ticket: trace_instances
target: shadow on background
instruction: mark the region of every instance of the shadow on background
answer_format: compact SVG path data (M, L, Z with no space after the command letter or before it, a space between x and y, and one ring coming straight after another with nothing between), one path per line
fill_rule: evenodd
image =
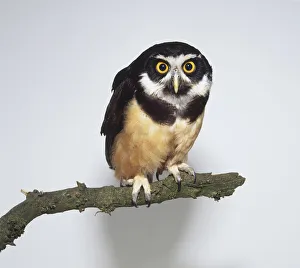
M175 200L171 202L166 202L162 205L154 204L149 208L141 207L137 209L131 208L120 209L115 211L113 217L104 217L102 220L102 225L107 236L109 236L115 263L117 268L127 268L125 267L135 268L139 267L149 268L154 266L159 267L174 267L170 264L174 258L172 251L177 242L181 239L191 211L189 200Z
M113 216L109 217L103 217L101 221L105 233L109 242L114 259L115 268L135 268L139 267L148 268L155 266L161 268L181 267L194 268L183 264L176 263L176 245L181 242L189 222L192 211L193 204L190 202L196 202L189 199L177 199L179 200L168 201L161 204L152 204L150 208L143 206L137 209L133 208L126 208L118 209L113 212ZM205 172L201 166L203 165L195 164L196 160L188 162L195 167L197 172ZM197 236L201 236L201 233L207 229L205 226L202 226L200 221ZM200 215L202 211L198 210L196 214ZM201 206L197 206L197 209L201 208ZM201 202L200 198L197 202Z

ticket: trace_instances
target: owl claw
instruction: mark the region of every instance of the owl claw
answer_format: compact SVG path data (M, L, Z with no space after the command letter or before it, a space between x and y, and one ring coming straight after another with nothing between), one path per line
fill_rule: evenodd
M150 207L151 203L151 193L146 193L145 191L145 198L147 206L148 207Z
M157 169L156 174L156 178L158 182L160 180L159 177L163 172L163 169L159 169L161 168Z
M176 180L178 187L177 191L180 192L181 190L181 182L182 180L180 174L179 173L176 177L175 176Z
M176 191L180 192L181 190L181 180L177 181L178 186L178 190Z
M131 199L132 206L136 207L137 209L138 207L136 201L132 200Z
M147 178L150 184L151 183L153 182L153 173L151 174L150 172L148 175L147 173Z

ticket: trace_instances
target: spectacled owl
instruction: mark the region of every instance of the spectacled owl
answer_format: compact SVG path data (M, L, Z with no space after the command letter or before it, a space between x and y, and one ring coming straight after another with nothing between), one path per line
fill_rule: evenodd
M132 204L137 207L137 198L141 188L143 186L146 201L149 207L151 203L151 184L154 173L159 180L159 176L165 170L172 174L178 185L178 192L181 188L181 180L180 171L187 172L195 177L195 172L187 163L187 156L201 129L206 105L208 100L212 83L212 67L206 58L197 48L182 42L165 42L152 46L139 55L132 63L117 73L112 84L112 95L106 110L100 133L105 135L105 153L107 162L110 168L114 170L116 178L120 180L121 186L132 186Z

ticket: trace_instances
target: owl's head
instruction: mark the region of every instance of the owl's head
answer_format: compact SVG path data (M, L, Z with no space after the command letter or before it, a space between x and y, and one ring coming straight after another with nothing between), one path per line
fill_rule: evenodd
M198 95L207 95L210 90L212 82L212 68L203 54L201 54L199 50L192 46L181 42L165 42L167 43L156 44L145 51L133 62L131 66L136 74L142 89L146 94L160 98L177 105L180 101L186 101Z

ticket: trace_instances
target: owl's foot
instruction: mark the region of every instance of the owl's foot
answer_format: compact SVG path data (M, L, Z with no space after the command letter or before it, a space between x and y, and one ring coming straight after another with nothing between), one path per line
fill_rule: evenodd
M181 179L182 181L181 177L178 167L179 167L178 165L175 165L167 167L168 171L174 176L174 178L178 185L178 193L181 189Z
M141 187L143 187L145 195L145 199L147 204L147 207L150 207L151 203L151 191L150 184L147 177L146 177L138 175L134 177L133 182L132 200L132 204L136 207L138 207L137 205L137 201L138 195L140 191Z
M196 175L194 169L187 164L186 163L182 163L178 165L178 168L179 170L184 172L192 176L193 176L194 180L194 183L196 183Z
M186 172L187 173L192 176L193 176L194 180L194 184L196 182L195 179L196 181L195 171L189 165L185 163L182 163L178 165L175 165L168 167L168 171L174 176L176 183L177 181L178 187L178 193L181 189L181 185L182 177L181 179L180 171Z

